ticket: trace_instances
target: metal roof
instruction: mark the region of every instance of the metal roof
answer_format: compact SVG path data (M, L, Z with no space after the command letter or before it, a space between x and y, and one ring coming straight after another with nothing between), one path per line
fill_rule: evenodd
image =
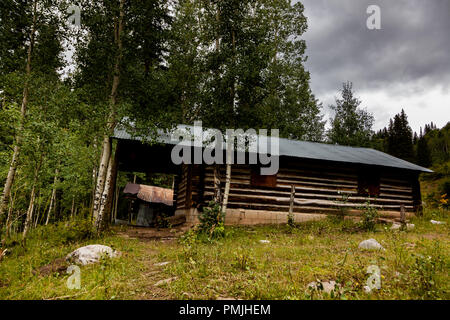
M369 165L389 167L424 172L433 172L433 171L374 149L368 148L344 146L322 143L293 140L283 138L279 138L279 155L308 159L325 160L339 162ZM131 135L122 127L117 127L114 132L113 138L124 140L135 140L140 141L147 140L150 138ZM176 144L180 142L172 138L171 132L158 130L158 136L155 141L166 144ZM193 126L179 125L176 130L193 132ZM205 132L212 129L204 129Z

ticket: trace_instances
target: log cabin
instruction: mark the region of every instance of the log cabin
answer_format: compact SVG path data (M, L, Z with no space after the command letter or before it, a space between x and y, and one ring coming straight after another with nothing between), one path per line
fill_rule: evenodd
M231 179L227 210L225 216L225 225L238 224L245 225L286 223L291 210L295 222L320 219L330 214L338 214L350 217L358 217L366 205L376 208L381 217L390 220L399 219L401 209L406 211L406 218L421 212L421 196L419 180L419 174L430 170L373 149L294 140L279 138L279 171L272 175L260 175L260 165L242 164L231 165ZM202 209L214 198L214 165L200 164L185 164L175 165L171 159L171 150L177 142L165 134L158 134L157 143L147 143L149 138L130 134L128 129L118 127L110 141L117 140L117 145L115 158L117 170L166 173L174 175L173 200L176 215L185 218L188 224L195 224ZM225 184L225 165L220 165L221 187L223 192Z

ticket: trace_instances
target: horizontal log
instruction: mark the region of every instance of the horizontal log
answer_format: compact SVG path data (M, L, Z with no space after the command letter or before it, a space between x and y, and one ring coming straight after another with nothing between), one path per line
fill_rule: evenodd
M242 199L248 199L248 201L263 202L290 202L290 193L284 192L273 192L266 190L261 191L259 190L247 190L239 188L230 189L229 197L233 199L237 198ZM345 201L349 203L360 202L365 203L370 201L376 204L396 204L413 205L413 200L377 198L371 198L359 196L351 196ZM339 195L332 196L328 195L319 194L295 193L295 199L300 200L318 200L322 199L330 201L337 205L341 205L343 202ZM213 195L214 193L212 188L205 189L205 195Z
M231 193L236 192L253 194L272 195L282 197L287 197L290 193L290 185L286 185L283 187L270 188L266 189L260 188L249 187L249 185L239 184L232 183L230 189ZM315 197L317 194L324 198L332 198L338 200L342 199L342 195L345 194L349 196L350 202L353 199L358 197L358 193L353 190L339 193L337 192L343 190L323 189L317 190L316 188L312 188L296 187L296 194L300 194L304 197ZM383 196L372 198L370 198L375 200L382 199L386 201L396 200L403 201L412 201L412 195L399 197L395 194L389 194L383 193ZM214 189L213 185L205 185L204 191L213 191ZM361 198L369 199L368 197L363 197Z
M323 182L329 183L329 182L345 184L357 185L357 179L350 179L332 178L326 177L328 178L323 178L315 176L288 174L279 173L277 176L278 179L298 179L310 181Z
M254 210L276 211L285 212L289 212L289 206L273 205L256 204L242 203L229 203L228 207L231 208L249 209ZM342 214L339 210L332 208L301 207L295 206L293 209L294 212L303 213L328 214ZM379 210L378 212L381 217L388 218L397 217L401 214L399 211L387 210ZM353 209L346 211L346 216L360 216L362 211Z

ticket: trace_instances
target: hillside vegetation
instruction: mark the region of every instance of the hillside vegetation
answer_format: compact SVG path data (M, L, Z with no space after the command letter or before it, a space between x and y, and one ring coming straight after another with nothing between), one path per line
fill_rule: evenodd
M362 231L350 220L341 221L334 219L305 223L293 227L283 226L227 227L225 237L209 241L196 240L188 233L181 237L166 237L159 239L140 238L137 232L126 227L114 228L100 238L96 238L90 231L90 224L82 221L37 228L32 231L26 245L10 243L11 253L0 262L0 299L218 299L222 298L245 299L450 299L449 269L450 265L449 224L448 211L442 210L426 210L423 217L412 219L415 229L408 231L391 231L388 225L378 224L373 232ZM123 253L120 257L81 267L81 289L69 290L66 284L69 276L63 268L68 266L59 260L78 247L96 243L108 245ZM364 289L370 275L366 271L371 264L381 269L381 288L367 294ZM319 290L308 290L308 284L313 281L336 281L342 289L329 294ZM363 251L358 248L359 241L375 238L387 250L383 251ZM430 224L430 219L439 219L447 223L443 225ZM51 268L52 262L62 268Z

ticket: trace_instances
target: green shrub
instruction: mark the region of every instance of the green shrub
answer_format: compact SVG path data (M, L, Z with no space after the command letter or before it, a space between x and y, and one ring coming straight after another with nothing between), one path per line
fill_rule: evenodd
M29 236L30 239L36 238L41 240L45 240L50 243L61 244L65 244L82 241L88 239L95 238L95 232L92 223L90 219L81 219L83 218L70 221L64 221L49 225L45 226L41 226L32 231Z
M289 213L287 219L287 224L289 227L294 228L295 226L294 217L292 213Z
M224 215L221 208L220 204L211 201L208 207L203 208L202 212L199 217L200 224L197 229L199 233L205 235L210 239L223 237L225 235L224 220Z
M169 220L167 214L163 213L162 214L157 216L156 218L156 222L155 223L157 228L171 228L172 226L172 225Z
M361 222L362 228L366 230L367 231L374 231L376 226L376 222L379 215L377 211L374 207L370 205L370 199L362 209L362 218Z

